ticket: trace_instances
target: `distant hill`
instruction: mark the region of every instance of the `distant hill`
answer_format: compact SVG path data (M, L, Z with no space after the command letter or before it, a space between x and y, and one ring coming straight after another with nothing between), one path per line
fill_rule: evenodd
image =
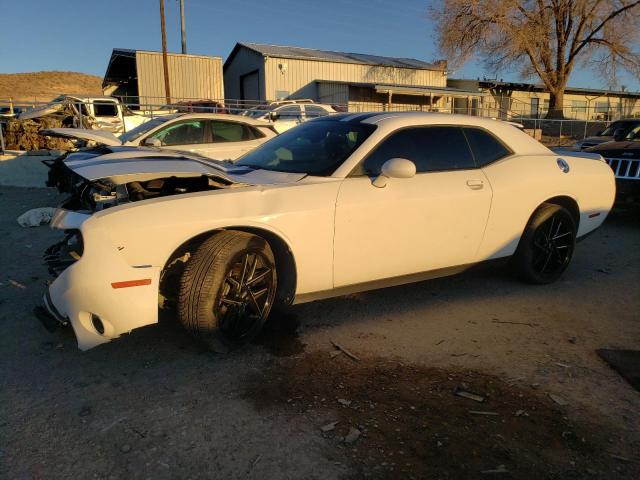
M0 102L11 98L16 101L47 101L62 93L94 95L102 95L102 78L98 76L75 72L57 71L40 71L42 72L5 74L0 74Z

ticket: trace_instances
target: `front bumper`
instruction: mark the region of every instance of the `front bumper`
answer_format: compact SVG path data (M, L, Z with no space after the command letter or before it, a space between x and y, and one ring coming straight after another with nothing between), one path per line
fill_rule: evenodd
M102 231L81 227L82 251L58 245L47 250L45 258L53 275L57 275L48 288L43 300L44 307L59 324L70 323L76 336L79 349L85 350L110 341L136 328L158 322L158 290L161 268L148 265L133 266L127 263L119 248L111 244L109 235ZM69 253L75 254L69 258Z

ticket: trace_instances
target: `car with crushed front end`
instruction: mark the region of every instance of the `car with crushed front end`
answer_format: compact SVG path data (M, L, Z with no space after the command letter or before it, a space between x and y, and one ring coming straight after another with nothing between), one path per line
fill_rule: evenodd
M544 284L558 280L570 263L577 240L601 226L615 199L615 181L611 169L598 154L559 156L514 126L495 120L445 113L382 113L338 114L308 121L268 141L232 165L198 158L127 158L131 153L121 152L122 160L80 162L69 166L79 176L77 193L54 215L51 227L66 231L66 238L46 253L54 278L44 296L46 308L59 324L71 324L83 351L158 321L159 308L172 307L182 325L217 351L247 343L258 333L274 305L296 303L453 274L488 261L509 259L516 274L527 283Z

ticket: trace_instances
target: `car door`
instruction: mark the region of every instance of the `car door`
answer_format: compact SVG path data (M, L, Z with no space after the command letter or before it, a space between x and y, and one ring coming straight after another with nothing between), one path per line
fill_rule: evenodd
M467 264L474 262L482 239L490 208L492 192L486 177L476 165L462 129L458 126L426 126L407 128L394 132L379 144L343 182L338 195L336 207L334 257L334 286L338 287L385 279ZM377 188L371 181L380 171L382 164L390 158L407 158L415 163L417 172L412 178L391 178L384 188Z
M266 136L254 127L243 122L222 120L208 120L210 133L210 142L196 147L191 150L211 158L221 160L234 160L256 147L265 141Z
M123 132L123 124L119 109L118 108L118 104L112 101L104 100L97 101L92 104L95 121L97 126L101 129L115 133L119 133Z

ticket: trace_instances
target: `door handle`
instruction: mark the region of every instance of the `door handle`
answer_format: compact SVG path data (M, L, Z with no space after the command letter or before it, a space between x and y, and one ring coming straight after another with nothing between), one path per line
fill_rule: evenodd
M467 180L466 184L470 189L477 190L482 189L485 183L481 180Z

